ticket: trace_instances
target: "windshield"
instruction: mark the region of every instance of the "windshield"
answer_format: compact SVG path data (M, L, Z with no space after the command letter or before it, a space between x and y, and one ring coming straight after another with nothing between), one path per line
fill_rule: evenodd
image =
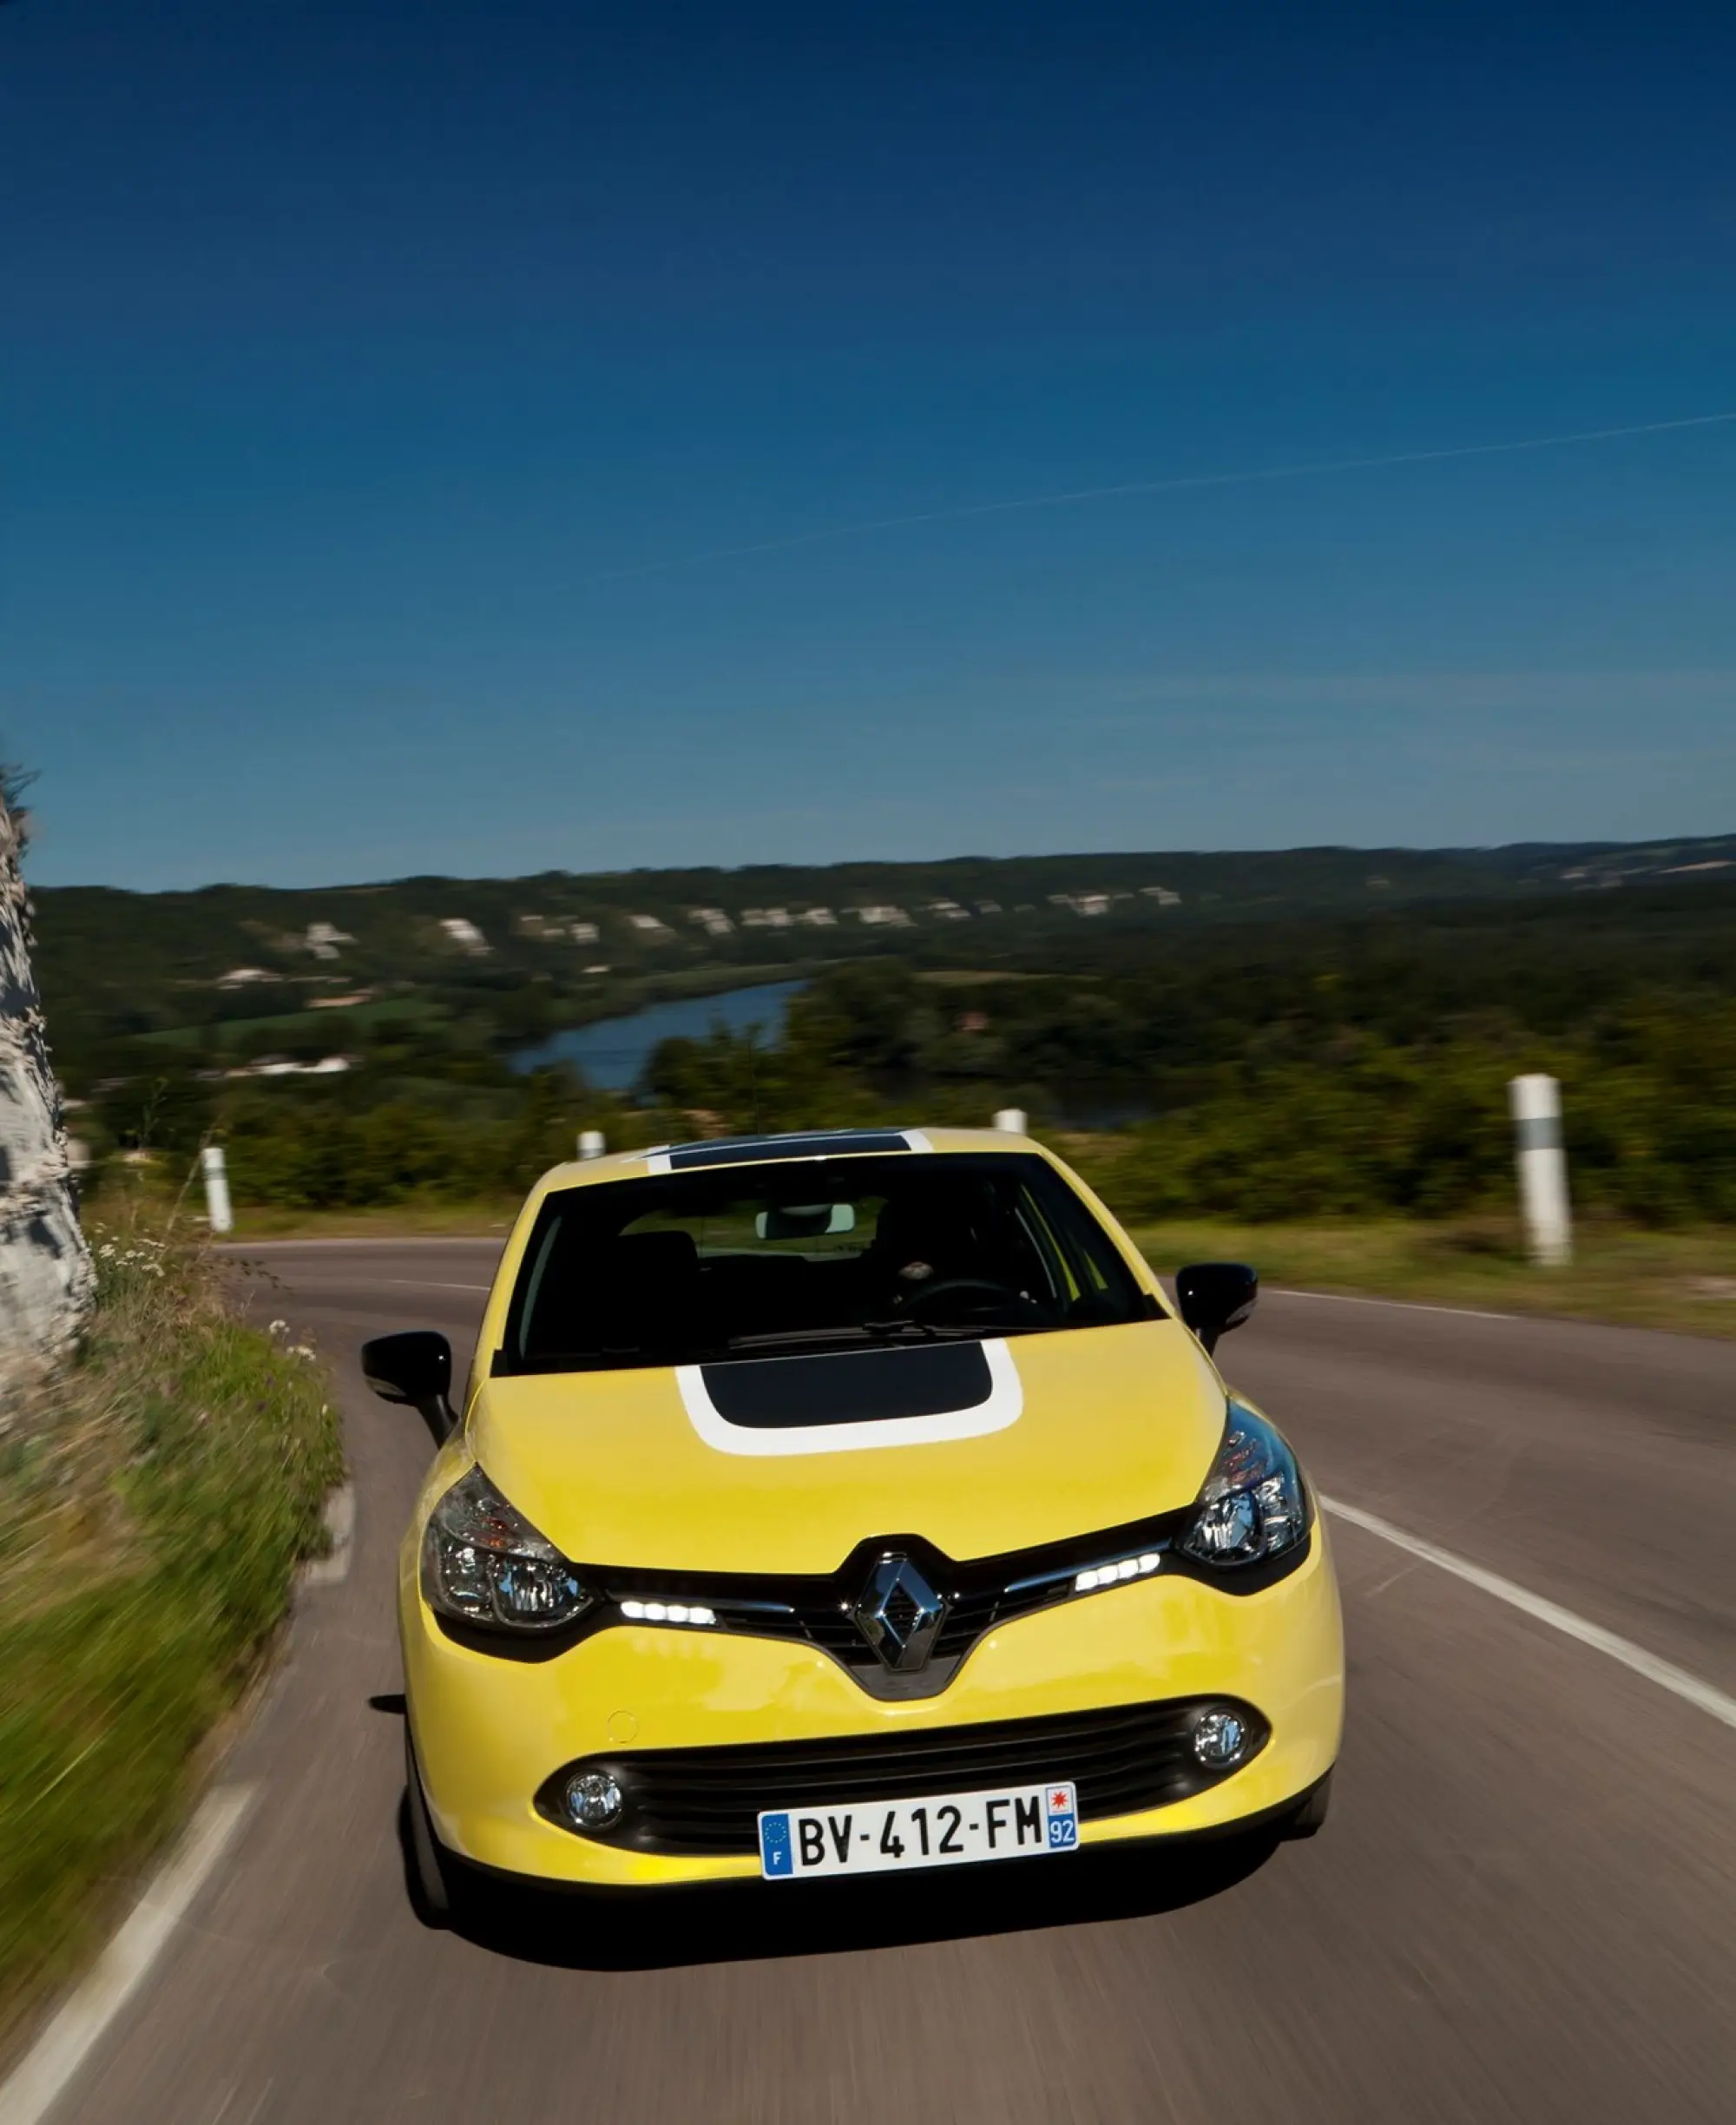
M693 1171L561 1190L543 1203L517 1279L496 1372L596 1370L1105 1326L1151 1318L1160 1312L1086 1207L1042 1158L1010 1154L842 1157Z

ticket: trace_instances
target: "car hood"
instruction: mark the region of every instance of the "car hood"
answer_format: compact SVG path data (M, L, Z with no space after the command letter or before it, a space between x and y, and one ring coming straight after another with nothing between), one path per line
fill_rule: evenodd
M578 1562L659 1569L817 1573L834 1570L861 1541L918 1534L958 1560L1030 1547L1185 1506L1199 1493L1224 1430L1225 1390L1192 1336L1172 1320L1012 1337L987 1348L996 1377L994 1426L969 1436L910 1436L917 1428L828 1422L750 1438L710 1422L694 1372L666 1367L490 1378L482 1384L468 1415L469 1444L494 1484L556 1546ZM740 1366L706 1369L726 1410L747 1384ZM837 1379L819 1370L753 1378Z

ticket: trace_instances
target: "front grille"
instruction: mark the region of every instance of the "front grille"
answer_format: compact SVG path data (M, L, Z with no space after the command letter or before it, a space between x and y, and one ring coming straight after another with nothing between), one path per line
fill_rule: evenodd
M1192 1578L1231 1598L1259 1594L1301 1567L1312 1550L1306 1540L1274 1559L1228 1570L1200 1563L1176 1547L1175 1536L1193 1516L1190 1508L1018 1551L956 1562L920 1535L895 1535L863 1541L830 1575L768 1575L598 1566L579 1560L574 1569L603 1595L567 1628L529 1637L437 1619L444 1633L479 1652L520 1661L555 1660L600 1631L644 1620L628 1609L651 1602L707 1607L722 1632L806 1643L836 1661L867 1694L884 1701L937 1696L948 1687L977 1644L1001 1626L1075 1599L1081 1569L1134 1556L1166 1575ZM919 1664L906 1668L886 1657L857 1616L878 1567L898 1557L912 1564L944 1607L939 1627ZM910 1607L899 1599L889 1616L899 1636L911 1618Z
M756 1609L733 1607L727 1594L715 1597L720 1623L734 1632L799 1639L810 1643L845 1667L871 1694L894 1696L935 1694L951 1677L963 1658L994 1628L1069 1597L1070 1577L1013 1590L992 1586L954 1595L924 1668L911 1675L889 1673L859 1628L849 1606L830 1582L813 1593L786 1583L779 1590L794 1595L795 1599Z
M1147 1548L1166 1551L1186 1513L1172 1513L1030 1549L955 1562L918 1535L891 1536L859 1544L837 1571L825 1576L758 1576L613 1570L599 1575L614 1612L622 1599L644 1595L702 1602L714 1609L720 1627L733 1633L797 1640L812 1645L845 1668L865 1693L885 1701L927 1697L943 1691L970 1652L992 1629L1072 1597L1075 1570L1103 1556ZM925 1664L912 1672L890 1669L865 1635L853 1615L877 1562L893 1554L909 1556L948 1606ZM606 1609L590 1625L596 1628L613 1619Z
M1088 1821L1133 1813L1185 1799L1229 1775L1200 1767L1191 1748L1194 1721L1208 1705L1230 1705L1248 1727L1250 1756L1264 1745L1270 1729L1253 1708L1227 1700L1190 1698L1032 1719L813 1740L612 1753L568 1765L544 1783L536 1804L546 1818L568 1828L560 1796L575 1772L604 1771L617 1780L628 1803L620 1824L600 1841L647 1852L692 1857L753 1854L758 1852L757 1815L765 1808L813 1809L1068 1780L1077 1786L1082 1819Z

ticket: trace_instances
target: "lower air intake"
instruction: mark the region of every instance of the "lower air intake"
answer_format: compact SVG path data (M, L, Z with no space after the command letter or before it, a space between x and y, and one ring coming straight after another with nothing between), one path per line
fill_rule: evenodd
M561 1799L574 1775L595 1772L615 1780L626 1800L618 1825L595 1835L608 1844L680 1856L753 1855L758 1852L757 1816L766 1808L809 1809L1065 1780L1076 1785L1082 1818L1088 1821L1134 1813L1187 1798L1230 1774L1202 1766L1194 1747L1194 1728L1206 1713L1232 1710L1244 1723L1247 1741L1233 1768L1239 1769L1264 1745L1270 1730L1253 1708L1221 1698L1192 1698L1033 1719L812 1740L611 1753L565 1766L545 1783L536 1804L546 1818L570 1829Z

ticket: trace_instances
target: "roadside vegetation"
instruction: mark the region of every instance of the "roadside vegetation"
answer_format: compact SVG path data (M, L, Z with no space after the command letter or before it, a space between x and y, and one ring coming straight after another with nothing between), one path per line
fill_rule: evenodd
M201 1749L247 1687L289 1603L296 1563L323 1546L322 1498L342 1473L336 1422L312 1356L240 1320L214 1264L148 1220L117 1215L90 1226L99 1276L98 1306L77 1362L0 1418L0 2039L42 1992L72 1972L96 1943L141 1866L176 1825L199 1770Z
M1507 1082L1522 1070L1559 1076L1576 1204L1649 1228L1736 1222L1736 997L1731 992L1736 895L1716 890L1654 896L1615 915L1607 897L1528 910L1418 911L1378 922L1252 924L1128 953L1111 942L1016 977L880 963L833 970L792 1002L785 1040L768 1053L727 1032L660 1048L649 1079L664 1104L739 1126L774 1115L783 1127L909 1115L982 1122L1003 1104L1027 1109L1129 1221L1218 1215L1255 1223L1324 1218L1447 1219L1511 1210L1515 1181Z
M1736 1214L1736 885L1714 865L1708 877L1632 878L1621 889L1523 891L1511 880L1347 912L1341 901L1272 909L1248 898L1189 918L1150 902L1095 923L1061 909L1018 935L963 919L806 969L779 1038L727 1031L662 1043L635 1100L595 1090L566 1066L523 1072L513 1057L564 994L534 968L488 961L431 982L401 1007L306 1012L304 1025L241 1018L128 1033L126 1011L90 984L67 1016L85 1030L64 1054L76 1128L91 1145L95 1201L136 1160L177 1184L206 1140L224 1142L242 1230L262 1237L306 1227L488 1230L504 1223L523 1187L595 1128L616 1148L692 1135L923 1119L982 1124L1001 1107L1023 1108L1132 1226L1213 1223L1263 1234L1367 1230L1358 1273L1370 1289L1535 1288L1559 1308L1621 1306L1624 1277L1568 1285L1531 1279L1516 1246L1485 1240L1513 1224L1516 1204L1508 1080L1539 1069L1562 1080L1572 1194L1588 1246L1631 1266L1714 1253ZM313 1058L341 1041L349 1068L323 1076L234 1075L256 1052ZM1724 1315L1711 1295L1685 1303L1684 1318L1709 1327ZM161 989L133 1023L169 1009Z
M813 964L885 951L958 964L961 953L1016 964L1027 952L1068 951L1105 933L1134 945L1191 929L1363 911L1496 903L1517 909L1586 898L1588 887L1644 888L1646 881L1736 862L1736 837L1651 845L1522 845L1484 851L1313 848L1267 852L1115 853L820 866L768 865L474 879L433 877L296 891L234 885L148 895L98 887L40 888L35 895L38 967L62 1067L114 1040L273 1022L271 1030L316 1033L345 1016L339 1001L418 1010L449 1023L483 1020L520 1041L658 996L695 993L806 971Z

